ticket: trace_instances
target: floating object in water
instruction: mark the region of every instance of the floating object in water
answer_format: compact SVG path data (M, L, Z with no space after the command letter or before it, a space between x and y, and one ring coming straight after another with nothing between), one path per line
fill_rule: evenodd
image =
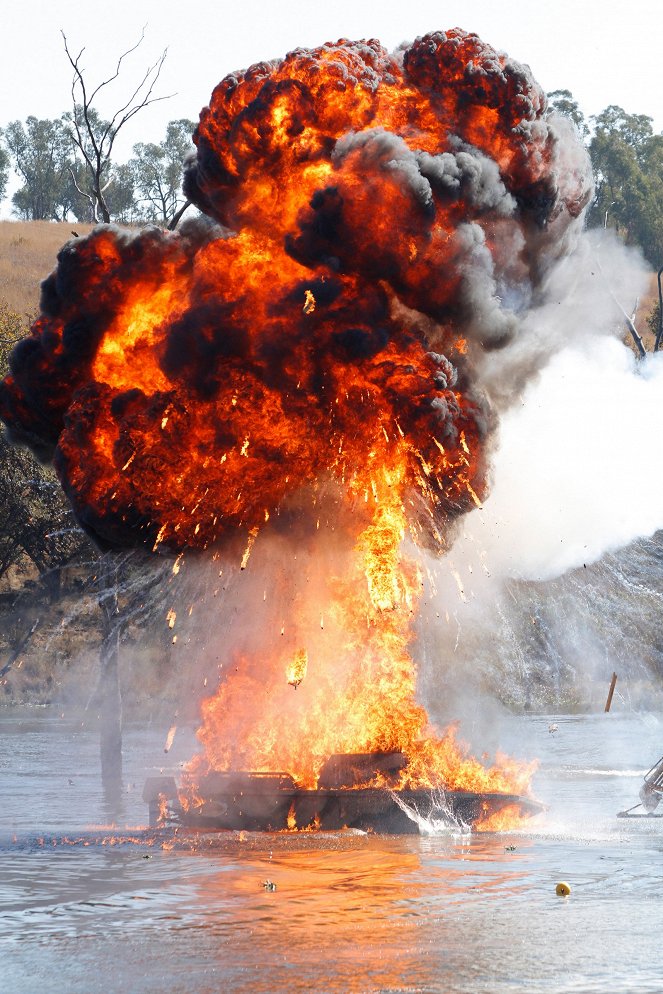
M658 806L663 795L663 757L661 757L653 767L645 774L643 784L639 792L640 802L632 807L618 813L617 817L663 817L663 814L653 814ZM643 812L633 813L639 807L644 808Z
M568 883L563 881L557 883L555 891L557 896L561 896L566 897L570 895L571 889Z
M366 753L329 756L321 771L317 789L300 788L287 772L211 771L202 777L196 787L195 804L183 804L175 779L171 777L147 778L142 797L149 804L150 824L154 826L168 822L195 829L249 831L280 831L307 828L337 831L347 828L398 834L417 834L419 824L408 815L408 810L424 815L435 808L435 791L428 789L389 789L408 762L402 753ZM511 794L464 791L444 791L445 803L457 821L472 825L500 812L514 810L519 817L529 817L545 809L532 798Z
M264 880L263 885L264 889L269 892L275 892L277 889L277 884L269 880Z
M548 727L548 729L549 733L554 734L558 729L558 725L555 723L550 723Z

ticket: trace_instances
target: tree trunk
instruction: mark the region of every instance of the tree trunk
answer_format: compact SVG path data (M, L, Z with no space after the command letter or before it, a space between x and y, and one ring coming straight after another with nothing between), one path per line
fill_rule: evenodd
M103 619L103 638L100 650L100 671L99 694L100 720L100 750L102 781L105 789L112 785L120 785L122 777L122 704L119 674L119 654L120 622L117 593L117 572L112 563L110 554L106 554L100 563L99 592L99 602Z
M175 230L181 218L187 209L192 205L192 201L187 199L181 208L176 213L171 220L167 227L169 231L170 230Z

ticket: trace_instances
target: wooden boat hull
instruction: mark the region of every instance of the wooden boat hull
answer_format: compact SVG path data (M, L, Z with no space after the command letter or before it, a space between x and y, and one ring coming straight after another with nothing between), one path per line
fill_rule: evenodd
M197 802L186 809L181 806L174 778L152 778L146 783L144 795L150 810L150 826L162 823L166 809L168 819L186 827L205 830L283 831L289 828L331 830L350 828L389 834L417 834L422 826L436 822L469 826L514 805L524 818L543 811L543 806L534 800L517 795L458 791L404 790L397 792L383 788L361 787L307 790L288 783L289 778L259 777L250 773L234 779L226 775L212 775L199 784Z

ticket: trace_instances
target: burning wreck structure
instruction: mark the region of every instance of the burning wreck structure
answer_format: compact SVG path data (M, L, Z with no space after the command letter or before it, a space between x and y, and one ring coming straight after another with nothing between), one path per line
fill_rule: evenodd
M445 788L472 823L506 807L525 815L532 767L499 755L490 766L470 757L452 729L437 731L416 695L413 622L426 577L420 551L444 553L455 519L480 505L487 492L488 456L497 413L484 370L522 334L522 317L542 291L548 270L572 245L592 189L588 161L569 124L548 112L544 95L527 68L486 46L477 36L457 30L430 34L391 55L376 41L330 43L226 76L201 114L184 189L204 215L173 232L102 227L66 245L42 289L42 314L12 357L10 374L0 387L0 414L14 438L53 463L81 524L103 549L140 545L179 556L187 550L239 564L258 577L265 602L289 603L283 624L262 622L247 595L251 634L229 641L219 620L223 654L218 692L202 702L201 754L193 760L181 786L152 785L145 796L154 804L172 796L184 821L230 827L357 823L401 829L395 796L417 803L426 791ZM291 570L283 564L297 553L303 566Z

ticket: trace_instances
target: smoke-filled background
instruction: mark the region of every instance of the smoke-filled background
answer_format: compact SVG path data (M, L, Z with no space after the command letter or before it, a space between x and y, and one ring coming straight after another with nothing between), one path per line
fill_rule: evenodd
M217 569L224 598L200 591L208 637L198 652L213 669L223 639L223 661L251 657L240 678L258 687L266 653L288 655L346 628L345 618L319 618L318 605L334 598L333 578L352 549L374 554L388 526L375 518L381 508L403 509L404 523L392 522L388 550L403 539L423 571L378 590L388 571L363 570L379 610L415 605L411 587L424 591L415 656L421 660L420 688L433 711L448 719L459 706L458 688L495 690L516 703L537 704L538 685L561 685L617 647L655 593L649 547L641 544L620 559L601 556L661 526L656 511L655 407L660 374L658 358L636 366L624 345L616 297L628 308L640 293L644 270L618 245L582 234L583 212L592 192L588 158L569 121L549 111L542 91L526 68L460 30L430 34L390 55L375 40L303 50L224 78L201 115L184 189L206 216L172 233L102 228L66 246L42 293L42 316L17 350L0 393L0 412L14 438L52 459L80 522L101 546L215 550L215 562L183 568L208 577ZM654 637L628 656L643 670L657 665ZM345 648L338 672L362 679ZM622 587L645 589L625 599Z

